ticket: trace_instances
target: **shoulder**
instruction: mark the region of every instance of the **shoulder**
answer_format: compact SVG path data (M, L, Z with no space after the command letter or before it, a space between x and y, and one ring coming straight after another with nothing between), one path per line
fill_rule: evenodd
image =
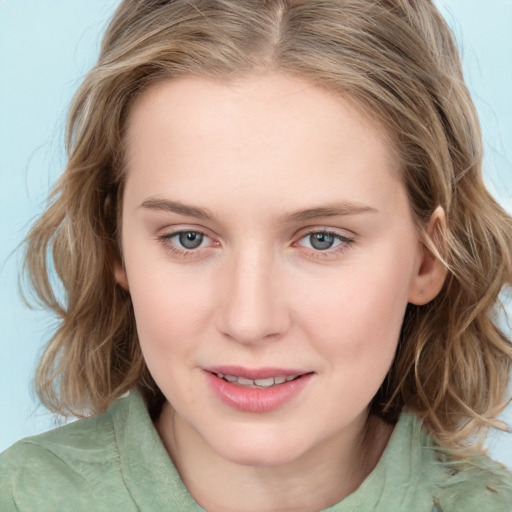
M81 510L80 505L81 500L90 509L92 497L99 492L111 492L111 487L123 487L119 466L119 456L115 438L114 423L115 410L124 407L121 402L103 414L75 422L40 435L21 440L0 455L0 510L50 510L50 503L54 510L58 510L71 500L77 510Z
M414 451L417 455L418 489L429 487L429 493L432 497L432 512L512 512L512 474L502 465L483 455L476 456L462 461L451 458L425 431L418 420L411 415L407 415L407 420L412 425L413 437L416 441Z
M98 458L98 454L102 453L102 458L108 458L114 455L113 446L113 427L111 415L108 411L107 413L80 420L74 422L39 435L22 439L0 455L2 471L23 466L34 466L49 469L63 464L67 465L87 461L93 462Z
M441 468L435 483L439 512L470 512L474 511L499 512L512 512L512 476L504 466L484 456L481 456L463 464L444 461L437 461Z

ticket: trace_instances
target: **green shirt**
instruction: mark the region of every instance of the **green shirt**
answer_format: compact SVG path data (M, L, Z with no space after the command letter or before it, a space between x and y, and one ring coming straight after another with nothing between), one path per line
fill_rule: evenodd
M135 511L150 512L163 510L184 512L203 511L184 486L151 421L141 396L132 392L129 397L117 400L106 413L76 422L38 436L25 439L17 443L0 456L0 511L54 512L63 510L84 511ZM331 512L512 512L512 476L501 466L484 457L478 459L478 467L457 472L447 463L440 463L436 455L440 453L413 415L402 414L384 453L375 469L355 492L327 510Z

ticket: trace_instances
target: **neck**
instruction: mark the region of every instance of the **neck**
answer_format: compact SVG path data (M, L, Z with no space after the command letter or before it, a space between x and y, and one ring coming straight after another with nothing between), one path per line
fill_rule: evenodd
M262 465L255 466L240 464L221 457L208 447L200 435L175 414L171 406L166 402L156 423L156 427L164 444L189 492L200 505L210 512L262 512L284 511L303 512L322 509L338 502L356 490L375 467L387 444L393 427L377 418L364 415L353 430L342 433L335 438L326 440L292 461L277 465L268 466Z

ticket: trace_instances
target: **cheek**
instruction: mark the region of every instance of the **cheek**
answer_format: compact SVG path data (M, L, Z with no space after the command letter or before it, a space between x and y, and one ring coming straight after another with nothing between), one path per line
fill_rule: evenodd
M181 279L179 275L170 275L168 268L165 272L154 272L154 266L153 270L145 274L141 273L130 280L130 291L132 298L140 346L149 371L164 394L172 403L179 403L180 396L187 396L189 406L194 402L193 373L186 370L195 366L196 350L200 343L201 335L205 330L206 318L209 314L205 306L204 301L193 280Z
M375 271L360 273L354 272L338 281L331 282L330 286L317 293L310 292L304 297L303 312L309 324L328 334L328 338L337 337L344 339L352 339L354 343L369 344L374 337L383 341L390 336L395 339L395 334L399 332L407 303L408 287L404 281L397 274Z
M363 380L376 391L384 378L394 357L407 303L412 266L394 258L392 252L387 262L381 253L379 260L380 265L367 263L347 268L339 278L331 280L329 286L311 294L313 287L309 287L310 293L302 295L303 326L310 339L316 340L317 349L326 355L332 371L347 382Z
M311 307L307 329L309 338L315 341L316 352L321 354L326 363L323 369L326 375L330 376L330 387L333 391L332 400L318 405L320 411L330 414L334 411L334 422L339 411L343 411L346 419L359 414L366 408L376 394L389 370L395 354L407 301L405 290L390 289L390 280L385 276L367 274L366 278L356 279L357 286L353 287L351 281L347 279L344 286L334 287Z
M140 343L146 358L159 357L163 360L165 353L187 352L193 348L194 342L203 330L210 314L208 307L208 284L204 278L200 280L192 269L173 268L168 261L150 260L134 254L131 258L127 258L126 262L131 295Z

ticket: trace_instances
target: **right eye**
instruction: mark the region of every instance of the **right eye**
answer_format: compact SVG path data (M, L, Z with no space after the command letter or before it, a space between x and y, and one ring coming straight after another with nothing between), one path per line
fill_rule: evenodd
M174 243L178 244L183 248L191 250L199 248L202 244L204 240L204 236L202 233L195 231L188 231L175 234L171 239Z
M184 229L161 235L158 238L159 242L167 249L179 256L188 256L193 254L197 251L204 248L218 246L219 244L213 240L203 232L196 230Z

